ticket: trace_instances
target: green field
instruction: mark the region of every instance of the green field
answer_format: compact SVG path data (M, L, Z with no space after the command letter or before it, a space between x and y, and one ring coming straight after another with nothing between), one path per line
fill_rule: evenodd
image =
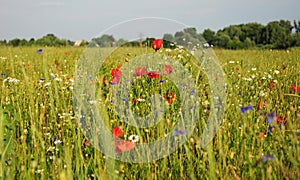
M192 78L196 79L200 99L202 104L199 113L201 119L196 129L184 145L167 157L147 163L127 163L107 157L94 147L87 139L78 124L81 119L76 113L73 104L72 93L74 82L74 74L77 62L85 48L62 47L58 48L44 47L42 53L38 54L35 47L0 47L0 98L0 145L0 153L1 157L0 176L5 179L184 179L300 179L300 173L300 92L297 88L300 84L300 48L295 48L283 51L273 50L214 50L224 71L227 85L225 114L222 123L213 140L205 148L200 148L199 141L203 127L209 116L209 85L204 73L199 71L193 63L193 59L186 63L191 73ZM140 54L140 50L136 48L131 53L121 52L115 56L107 57L105 65L99 71L99 76L90 78L88 83L95 84L102 93L96 96L103 97L103 101L97 102L106 113L105 123L111 131L116 125L121 128L123 132L128 134L123 138L128 139L129 134L138 134L140 138L139 143L146 142L163 137L166 131L171 131L178 115L178 109L180 102L173 97L179 97L179 92L174 89L172 95L168 90L173 84L164 83L163 87L156 87L154 79L148 79L144 76L132 85L139 87L131 89L131 101L138 97L139 89L143 89L147 92L154 90L166 95L169 103L165 119L152 129L138 130L128 126L117 118L116 111L110 102L111 70L121 64L127 63L131 56ZM150 113L149 107L136 103L131 103L131 108L142 115L146 115ZM180 64L185 64L185 56L176 59ZM241 108L250 105L252 109L242 113ZM151 94L146 94L143 98L147 101ZM273 111L274 117L268 121ZM170 103L170 98L175 101Z

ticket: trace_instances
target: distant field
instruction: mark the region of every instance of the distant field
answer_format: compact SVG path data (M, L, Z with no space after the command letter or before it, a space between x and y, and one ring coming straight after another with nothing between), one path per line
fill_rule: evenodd
M83 123L81 117L76 116L73 106L72 92L74 83L74 74L77 61L84 52L84 48L63 47L59 48L46 47L40 52L36 51L40 48L28 47L13 48L9 47L0 47L0 105L0 153L1 157L0 176L5 179L105 179L109 178L132 179L246 179L253 176L259 179L282 179L286 178L295 179L300 179L300 49L296 48L283 51L273 50L214 50L226 75L227 91L226 112L221 126L213 140L203 149L199 148L199 137L203 129L203 125L209 116L209 85L203 73L198 74L198 69L192 66L191 59L186 65L190 69L192 78L199 79L197 86L201 103L199 114L201 119L195 131L184 145L175 152L164 158L148 163L127 163L114 160L105 156L92 145L86 138L80 128L78 122ZM131 54L119 52L118 56L107 57L99 76L88 78L89 83L96 84L103 94L96 95L104 101L89 102L101 104L102 110L107 111L106 123L110 130L117 126L121 128L124 133L128 132L139 135L140 140L136 143L146 142L163 137L166 131L171 131L178 115L180 103L176 98L180 96L179 92L169 83L162 79L163 85L158 87L156 79L143 76L134 84L137 88L131 89L130 96L131 108L143 116L151 112L150 108L135 102L147 102L152 94L146 93L140 100L140 90L144 88L145 92L159 91L166 100L167 112L163 120L155 128L144 131L138 131L119 120L115 109L111 104L110 89L112 82L118 82L112 79L112 70L141 51L137 48ZM176 57L181 64L186 63L184 57Z

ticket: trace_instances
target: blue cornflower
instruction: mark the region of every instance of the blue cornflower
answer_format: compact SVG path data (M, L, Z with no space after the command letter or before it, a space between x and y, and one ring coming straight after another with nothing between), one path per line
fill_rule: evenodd
M196 92L197 91L193 90L190 92L190 95L194 95Z
M122 98L122 101L128 101L128 98Z
M173 131L173 135L175 136L178 135L185 135L188 133L184 130L177 130Z
M248 105L250 106L241 107L240 109L243 115L247 112L245 111L249 111L253 109L252 105Z
M275 126L269 126L268 129L268 133L271 133L275 128Z
M80 118L80 122L82 127L85 127L86 123L85 118L81 117L83 118Z
M165 80L161 80L157 83L159 84L165 82Z
M276 113L272 112L268 115L267 121L269 124L273 122L275 118L275 114Z
M268 154L264 155L263 153L262 158L262 159L264 163L268 161L273 161L274 160L274 156L272 154Z
M42 54L43 50L42 48L40 50L39 48L36 52L38 53L36 54Z

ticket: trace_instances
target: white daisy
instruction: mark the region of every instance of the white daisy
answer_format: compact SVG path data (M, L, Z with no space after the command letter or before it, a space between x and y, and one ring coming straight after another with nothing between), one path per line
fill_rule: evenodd
M129 140L133 142L134 143L138 142L139 140L139 136L135 135L130 135L129 138Z

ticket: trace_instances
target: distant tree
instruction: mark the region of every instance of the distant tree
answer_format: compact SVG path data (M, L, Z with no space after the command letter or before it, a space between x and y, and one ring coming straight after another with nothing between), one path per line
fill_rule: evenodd
M209 29L205 29L202 34L203 37L206 41L208 43L211 45L215 45L216 38L215 36L215 32Z
M17 38L13 39L8 42L8 45L10 45L14 47L20 46L19 45L21 40Z
M35 44L35 40L36 39L32 38L28 41L28 45L30 46Z
M117 41L116 45L119 46L126 44L128 41L124 39L121 38Z
M202 44L201 40L201 35L199 34L197 34L197 32L195 28L187 28L182 31L176 32L175 35L174 34L176 44L184 46L194 46L198 44Z
M7 41L5 40L0 40L0 46L7 45Z
M90 45L92 45L102 47L110 47L114 46L116 41L115 40L113 36L111 35L105 34L100 37L96 38L94 38L92 39Z
M19 43L19 46L28 46L28 43L26 39L21 39Z
M247 36L244 42L244 47L247 48L251 48L256 46L254 45L256 45L254 41L253 41L248 37Z
M291 37L291 46L300 46L300 33L299 32L297 33L293 33Z
M227 48L227 46L230 40L231 40L230 36L225 33L221 31L218 31L216 35L216 44L218 47Z
M186 28L182 31L185 33L190 34L191 37L195 39L198 39L199 35L197 32L196 28L192 27L188 27L190 28Z
M292 32L290 27L291 27L290 21L287 21L282 20L278 21L274 21L267 24L266 29L266 33L267 43L272 45L274 49L275 48L280 49L284 49L288 48L292 44L292 40L291 33Z
M234 49L234 50L238 49L242 49L245 48L244 44L241 42L237 36L236 36L231 40L229 40L226 47L229 49Z
M294 20L294 24L293 28L294 28L296 33L299 33L300 31L300 21L298 21L298 24L296 20Z
M153 39L154 41L155 39L156 38L148 37L147 36L146 40L143 41L143 44L148 47L151 47Z
M232 41L234 37L238 37L237 38L242 40L246 39L243 37L245 37L240 25L230 25L230 26L223 29L222 32L223 32L229 36L231 40L232 38Z
M62 41L60 41L60 39L53 34L46 34L48 35L41 37L43 38L38 39L35 41L35 45L44 46L58 46L63 45Z
M171 34L167 33L169 34L164 34L163 37L163 39L170 42L174 42L175 41L175 37Z
M262 44L263 42L261 36L264 26L258 23L249 23L244 25L243 26L242 24L241 29L244 35L244 37L240 38L241 41L245 41L248 38L256 44Z

